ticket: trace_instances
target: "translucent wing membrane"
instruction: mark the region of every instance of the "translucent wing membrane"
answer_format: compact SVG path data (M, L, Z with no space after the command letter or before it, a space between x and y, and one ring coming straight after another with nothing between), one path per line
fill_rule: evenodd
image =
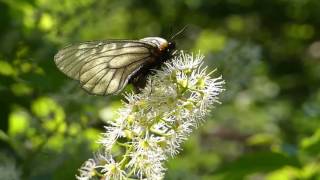
M135 74L141 67L144 63L153 61L152 50L157 47L138 41L123 41L118 41L88 42L69 46L59 51L55 57L55 62L58 68L69 77L80 81L81 86L90 93L98 95L105 95L118 93L124 88L131 76Z

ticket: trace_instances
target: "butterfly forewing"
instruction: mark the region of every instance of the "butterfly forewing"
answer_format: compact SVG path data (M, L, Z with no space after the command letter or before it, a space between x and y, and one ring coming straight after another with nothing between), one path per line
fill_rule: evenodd
M81 86L90 93L98 95L105 95L118 93L124 88L131 76L135 74L145 62L150 62L154 60L153 51L156 47L139 41L128 41L120 40L118 41L111 41L89 42L69 46L59 51L55 57L55 62L58 68L69 77L80 81Z

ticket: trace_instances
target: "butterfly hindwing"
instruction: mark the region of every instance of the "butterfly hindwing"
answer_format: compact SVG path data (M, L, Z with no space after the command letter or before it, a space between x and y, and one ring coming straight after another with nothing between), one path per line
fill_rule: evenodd
M137 41L128 41L120 40L118 41L111 41L89 42L69 46L59 51L55 57L55 62L59 69L68 76L74 79L79 80L82 87L91 94L102 95L114 94L120 92L125 86L132 75L133 75L147 62L153 61L152 49L156 48L148 44Z

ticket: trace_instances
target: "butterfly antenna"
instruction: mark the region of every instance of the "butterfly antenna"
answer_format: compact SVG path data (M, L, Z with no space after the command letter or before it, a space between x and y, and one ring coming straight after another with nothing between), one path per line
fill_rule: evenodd
M174 40L177 36L181 34L187 29L187 25L185 26L179 31L175 34L170 37L170 40Z

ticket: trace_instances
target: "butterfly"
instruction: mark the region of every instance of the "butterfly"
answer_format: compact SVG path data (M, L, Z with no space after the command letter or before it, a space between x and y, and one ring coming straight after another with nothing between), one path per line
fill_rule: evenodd
M91 94L98 95L104 95L117 94L123 90L127 83L131 83L136 89L141 88L145 85L147 75L149 75L152 69L156 69L166 61L172 58L175 52L175 43L159 37L147 37L139 40L116 40L94 41L85 42L68 46L58 51L54 58L55 63L59 70L69 77L79 81L82 88Z

